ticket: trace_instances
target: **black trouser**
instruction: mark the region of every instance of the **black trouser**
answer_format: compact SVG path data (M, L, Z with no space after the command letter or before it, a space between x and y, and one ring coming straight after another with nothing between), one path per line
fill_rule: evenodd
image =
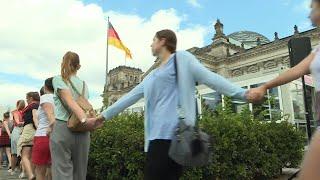
M178 164L169 157L168 153L171 142L170 140L152 140L154 141L150 141L149 148L147 153L147 157L145 165L145 172L144 176L145 176L144 180L178 180L182 174L182 166Z

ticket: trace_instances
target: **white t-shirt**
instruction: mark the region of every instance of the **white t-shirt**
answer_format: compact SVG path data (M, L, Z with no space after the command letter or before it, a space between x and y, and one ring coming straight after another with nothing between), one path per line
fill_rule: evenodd
M53 105L54 108L54 105L53 94L45 94L40 97L40 105L38 109L38 120L39 122L38 127L36 131L35 136L46 136L47 134L47 129L49 125L49 121L47 115L43 109L42 106L44 103L49 103Z

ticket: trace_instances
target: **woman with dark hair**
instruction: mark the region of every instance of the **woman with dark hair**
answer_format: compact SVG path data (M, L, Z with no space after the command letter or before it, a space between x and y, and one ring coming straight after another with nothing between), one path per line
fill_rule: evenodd
M180 51L176 52L177 38L173 31L165 29L157 32L154 37L151 46L152 54L160 59L160 65L146 76L141 83L111 106L106 109L97 119L97 123L110 119L114 116L133 104L144 96L146 109L145 114L145 151L147 152L145 166L145 180L162 180L167 179L174 180L179 179L182 174L182 166L174 161L168 154L171 142L179 121L179 117L177 109L180 101L180 109L184 113L188 125L194 125L196 120L195 92L196 82L202 83L219 92L224 94L246 100L251 100L246 92L247 90L233 84L226 79L204 67L195 56L188 52L184 51Z
M18 160L17 153L17 144L20 137L20 135L22 131L24 122L23 121L22 116L22 112L25 107L25 101L23 100L19 100L16 104L16 110L15 110L11 112L13 117L13 123L14 127L11 136L11 144L12 162L12 170L11 175L14 175L16 169L16 165ZM24 172L22 172L21 176L24 176Z
M10 140L11 134L11 130L10 130L13 125L10 121L10 114L11 113L7 112L3 114L3 119L2 123L3 123L1 130L0 143L0 155L2 155L2 150L4 150L7 156L8 162L9 172L13 171L12 170L11 167L12 163L11 158L11 144Z
M45 80L44 87L40 91L41 96L40 99L40 105L38 109L38 127L35 134L33 142L32 157L32 161L35 166L35 172L37 180L51 180L51 171L50 167L51 163L51 156L49 146L49 134L52 130L52 127L55 121L54 112L54 106L53 93L54 91L52 83L53 78L49 78Z
M22 111L24 121L23 130L18 142L17 155L21 156L23 165L27 174L29 179L35 179L31 162L31 158L33 142L33 138L38 124L37 115L37 110L39 106L40 97L38 92L28 92L26 96L26 100L28 104L28 106L24 108L23 113Z

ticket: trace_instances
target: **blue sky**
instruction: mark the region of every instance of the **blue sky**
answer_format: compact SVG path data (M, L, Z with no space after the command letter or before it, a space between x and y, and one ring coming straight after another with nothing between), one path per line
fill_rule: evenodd
M150 44L155 32L164 28L170 28L177 32L178 40L178 49L187 49L195 46L200 47L210 44L214 33L213 23L219 18L224 25L224 31L226 35L238 31L245 30L254 31L264 35L272 40L274 36L274 32L278 32L279 38L292 35L294 25L298 25L301 32L311 28L308 16L309 11L308 7L311 0L227 0L223 1L219 0L80 0L44 0L40 1L28 0L22 1L18 0L0 1L0 21L3 25L0 29L0 83L0 111L2 106L13 106L17 99L24 98L27 91L38 91L46 78L59 74L61 58L65 52L71 50L77 52L80 56L82 67L79 74L89 85L91 100L96 108L102 107L102 100L100 96L103 90L105 79L105 61L106 31L107 25L105 16L110 16L112 23L116 29L125 45L130 49L134 57L132 61L127 61L128 66L139 68L145 71L153 64L155 58L150 54ZM109 69L125 64L123 52L109 47Z
M224 1L218 0L198 0L194 1L190 0L153 0L155 1L145 0L84 0L85 4L95 3L102 7L104 11L115 11L127 14L138 15L142 17L149 18L152 14L160 9L165 9L174 8L180 16L186 16L186 20L180 25L183 27L191 27L195 25L212 26L213 21L219 18L224 25L224 29L226 34L241 30L248 30L258 32L264 35L270 39L274 38L274 32L278 32L280 37L288 36L292 34L294 25L300 26L301 31L303 30L310 29L308 15L309 0L248 0L234 1L228 0ZM206 43L210 43L213 33L213 27L211 33L206 36Z

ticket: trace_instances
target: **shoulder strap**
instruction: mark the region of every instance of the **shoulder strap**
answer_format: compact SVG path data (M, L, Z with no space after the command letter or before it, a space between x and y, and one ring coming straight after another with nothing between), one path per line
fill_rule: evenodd
M178 74L178 70L177 63L176 53L174 56L174 66L176 74L176 81L179 88ZM196 113L196 118L198 118L198 105L196 97L195 99ZM178 108L181 108L181 105L180 98L179 98L178 103ZM198 85L197 81L195 85ZM178 96L179 97L179 94Z
M80 96L81 94L80 93L71 80L69 80L69 82L73 90Z
M57 94L56 94L58 98L65 110L69 113L71 113L71 111L64 102L60 96L60 94L59 90L57 90Z
M83 81L83 85L82 94L80 94L80 93L76 88L71 80L69 80L69 82L72 88L79 96L83 96L84 98L85 88L85 81ZM65 110L69 112L70 114L71 112L70 108L65 104L65 103L60 96L59 90L57 90L57 94L56 94L59 100L63 106Z
M71 86L74 91L80 96L86 97L85 96L85 89L86 85L84 80L83 82L83 86L81 95L80 93L71 80L69 80Z
M85 94L86 84L84 80L83 82L82 95L84 98L85 96Z

